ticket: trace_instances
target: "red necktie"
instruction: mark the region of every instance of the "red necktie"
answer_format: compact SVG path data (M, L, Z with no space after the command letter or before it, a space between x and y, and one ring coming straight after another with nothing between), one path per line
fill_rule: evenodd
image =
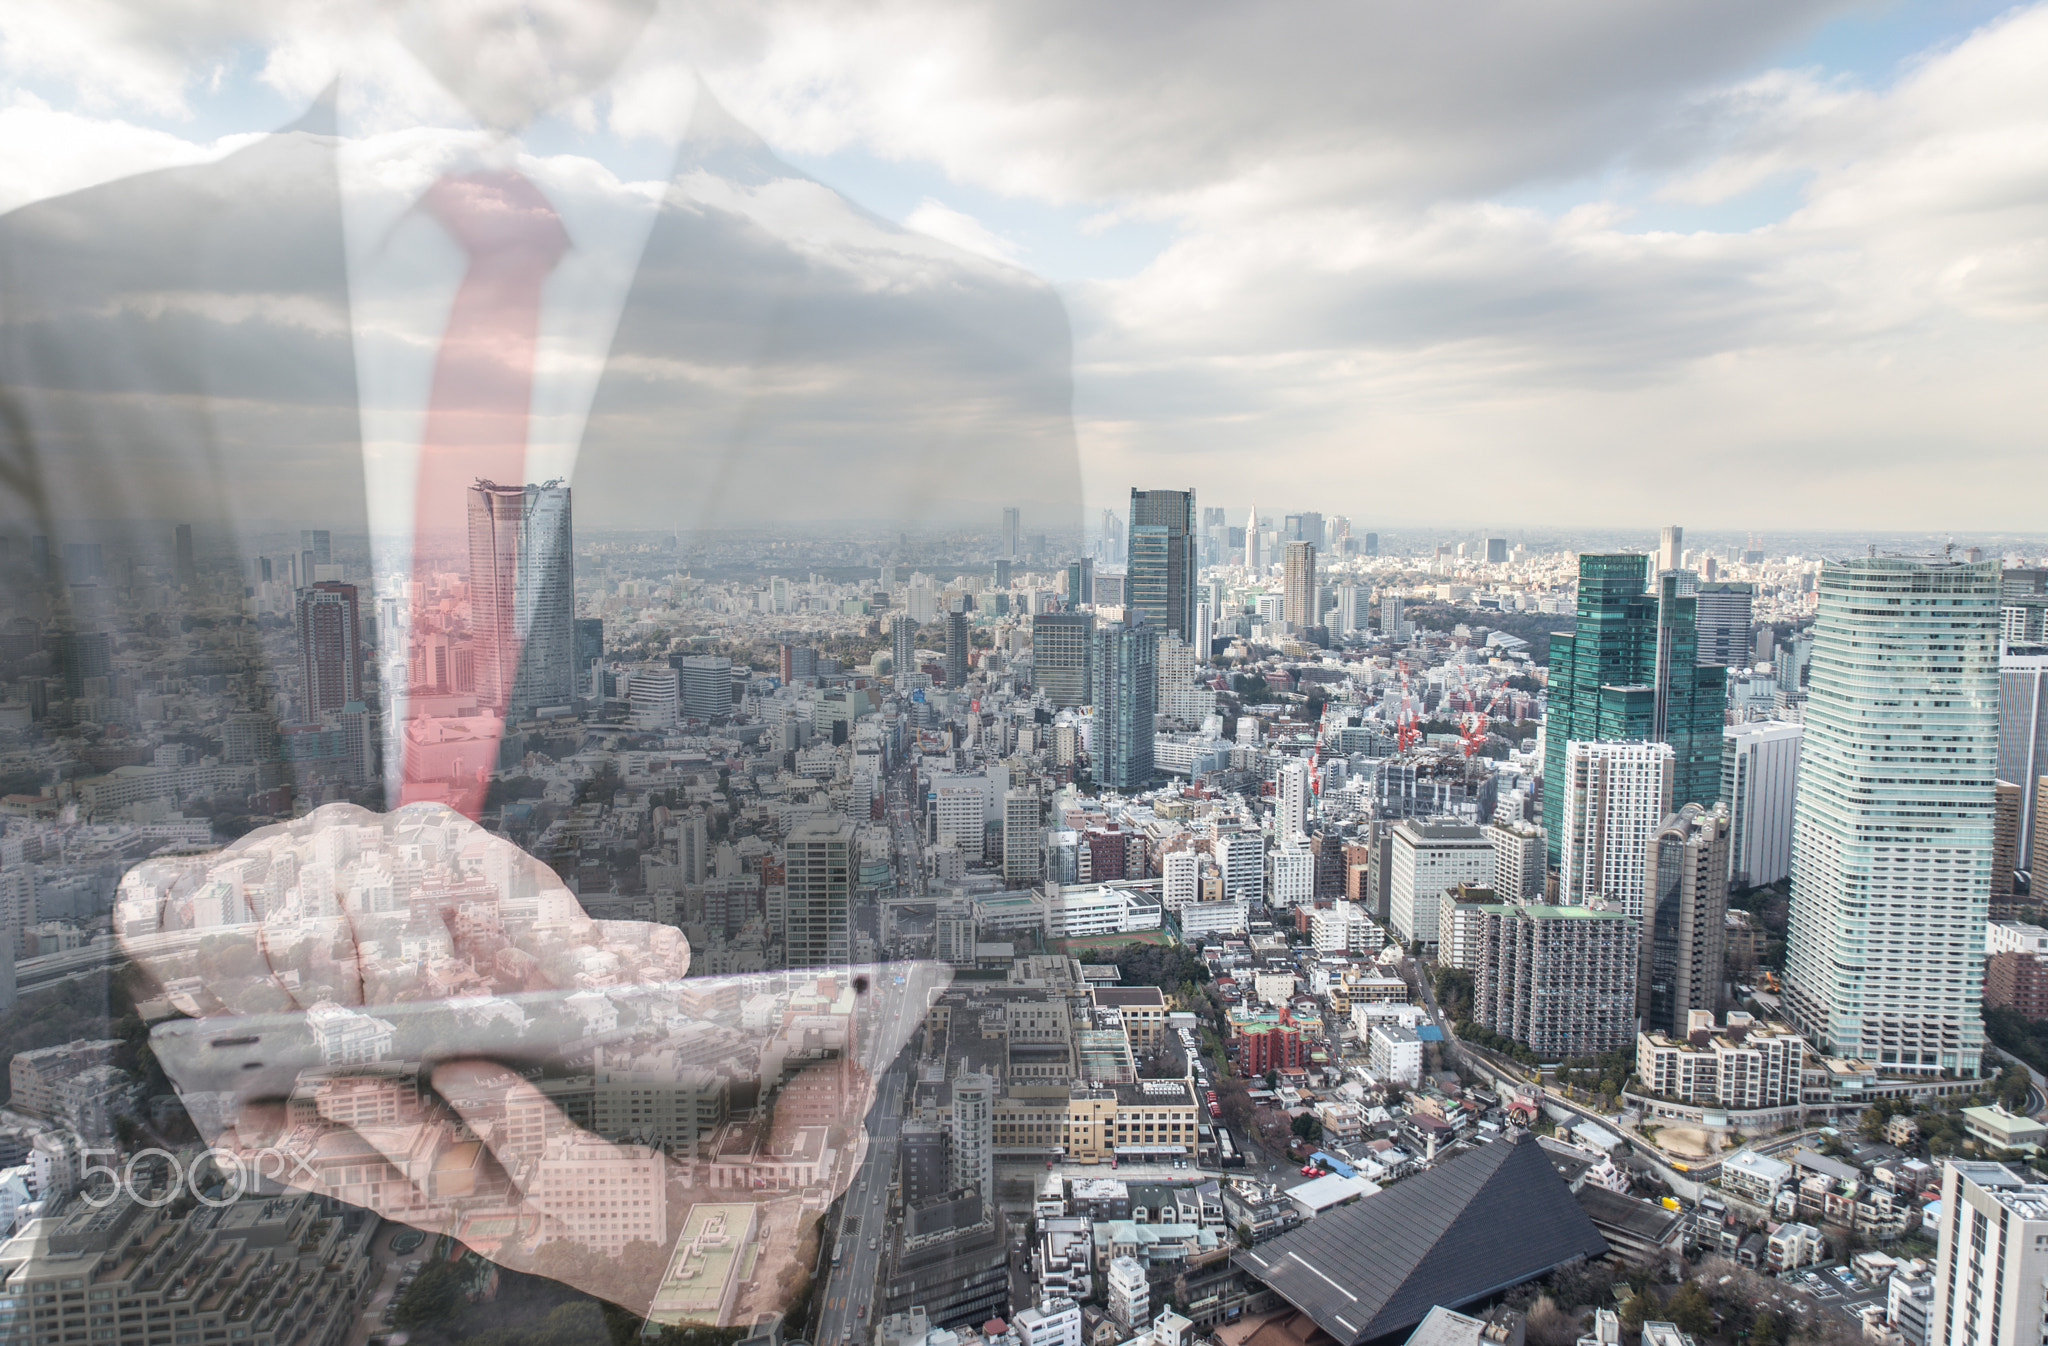
M404 743L400 802L442 801L473 819L480 814L489 773L495 764L510 679L486 675L485 669L517 669L518 638L509 620L463 624L432 589L436 571L460 573L467 568L473 488L481 481L517 486L524 478L534 360L542 285L570 243L557 214L533 183L514 172L443 176L427 193L422 203L468 255L468 269L455 299L438 354L421 444L416 494L412 598L412 687ZM464 636L483 715L459 715L447 696L457 692Z

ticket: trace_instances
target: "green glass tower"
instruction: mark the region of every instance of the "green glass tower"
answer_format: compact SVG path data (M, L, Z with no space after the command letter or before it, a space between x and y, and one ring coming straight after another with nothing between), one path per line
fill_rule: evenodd
M1697 665L1696 597L1678 594L1678 575L1660 575L1656 593L1646 591L1649 558L1639 554L1582 554L1574 632L1551 636L1546 708L1544 821L1549 864L1559 864L1563 802L1562 789L1550 787L1564 779L1566 743L1573 740L1600 741L1644 740L1670 743L1676 757L1673 787L1673 808L1694 802L1710 807L1718 800L1726 669Z

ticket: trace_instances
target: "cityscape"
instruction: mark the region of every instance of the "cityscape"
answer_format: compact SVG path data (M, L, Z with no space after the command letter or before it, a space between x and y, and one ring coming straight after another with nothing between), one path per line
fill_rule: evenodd
M1774 1331L1927 1344L1941 1317L2026 1273L1949 1255L1979 1210L2041 1217L2048 938L2029 888L2046 804L2048 572L2026 551L1691 539L1675 524L1617 550L1540 549L1500 536L1400 545L1339 515L1201 505L1192 489L1139 489L1077 536L1036 532L1023 508L938 536L861 530L724 541L576 533L571 487L476 485L469 542L415 584L370 572L370 539L302 529L245 564L189 525L154 538L27 544L16 589L47 606L9 625L4 877L11 1060L0 1268L107 1289L106 1302L14 1299L19 1340L108 1313L124 1341L192 1325L286 1341L295 1320L329 1322L333 1341L432 1328L448 1302L492 1302L500 1273L557 1281L661 1329L839 1343L1319 1341L1546 1338L1595 1284L1593 1338L1703 1339L1745 1311Z

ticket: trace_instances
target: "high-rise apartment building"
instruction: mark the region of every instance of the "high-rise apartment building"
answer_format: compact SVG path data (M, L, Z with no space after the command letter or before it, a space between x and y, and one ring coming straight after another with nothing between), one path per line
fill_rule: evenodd
M1003 815L1003 873L1006 882L1014 885L1035 883L1042 877L1044 820L1042 803L1037 789L1013 788L1005 791Z
M1032 691L1043 695L1057 707L1088 705L1091 700L1090 672L1095 618L1090 612L1041 613L1032 618Z
M1647 1029L1684 1035L1691 1011L1718 1011L1725 963L1729 824L1724 805L1710 811L1689 803L1662 822L1650 844L1645 881L1645 903L1640 935L1639 1011Z
M1142 622L1186 641L1193 639L1198 567L1195 491L1191 490L1135 490L1131 490L1128 541L1128 591L1125 601L1133 623Z
M784 940L787 967L843 966L851 960L851 911L855 876L854 823L841 814L812 814L796 826L785 847L785 873Z
M908 684L904 681L908 675L919 671L916 658L916 639L918 624L907 615L899 615L891 619L892 674L899 690Z
M1545 878L1545 856L1542 830L1538 827L1497 815L1484 831L1494 853L1494 866L1490 886L1503 901L1516 902L1539 900L1543 894Z
M1475 1022L1546 1055L1598 1054L1632 1043L1636 1034L1635 997L1638 941L1636 923L1612 908L1498 902L1489 890L1463 886L1443 892L1431 905L1439 909L1432 924L1443 930L1453 965L1473 975L1472 1016Z
M1587 554L1580 556L1575 630L1551 636L1544 766L1546 782L1563 779L1565 745L1569 742L1648 740L1669 743L1674 754L1673 798L1678 803L1713 803L1718 796L1726 668L1697 664L1696 598L1678 593L1676 576L1665 576L1657 594L1644 592L1648 558L1638 554ZM1545 788L1544 821L1553 863L1561 865L1563 792Z
M1275 774L1275 829L1283 841L1306 834L1311 802L1310 764L1297 758L1281 763Z
M542 707L567 706L575 701L573 543L570 488L556 483L507 487L481 481L468 490L469 561L472 629L476 664L476 691L481 702L516 716Z
M2041 1290L2048 1277L2048 1184L2036 1175L1993 1162L1951 1159L1943 1165L1932 1304L1928 1312L1925 1346L2035 1346L2048 1336L2048 1299Z
M671 663L678 670L681 713L688 718L710 721L728 717L732 714L733 701L732 662L728 656L671 656Z
M1743 886L1761 886L1779 882L1790 874L1792 826L1803 728L1798 722L1759 721L1725 728L1720 800L1727 805L1730 818L1729 881Z
M1404 625L1404 599L1397 594L1383 593L1380 599L1380 631L1387 640L1398 640L1402 637Z
M1214 848L1220 871L1224 899L1233 902L1256 902L1261 899L1265 880L1263 839L1256 829L1239 829L1220 833L1215 839Z
M1154 724L1156 689L1156 628L1111 623L1095 631L1091 675L1093 699L1092 754L1094 780L1100 788L1129 792L1145 789L1154 774Z
M362 701L362 654L357 587L330 581L315 584L296 593L295 614L305 692L305 711L310 716L341 709L349 703Z
M1996 563L1873 556L1823 564L1795 808L1784 1004L1795 1023L1821 1051L1869 1060L1885 1072L1975 1074L1981 1063L1984 1036L1979 1007L1992 849L1993 788L1999 733L1999 576Z
M1754 626L1754 585L1746 582L1708 581L1699 584L1696 593L1697 659L1699 663L1734 668L1746 667L1752 662Z
M1555 789L1563 796L1557 813L1561 830L1558 899L1568 905L1585 905L1604 900L1637 922L1643 918L1645 874L1651 839L1661 821L1673 812L1673 755L1669 745L1645 742L1590 742L1573 740L1567 746L1563 768L1553 784L1546 780L1546 797Z
M1314 543L1306 541L1293 541L1286 544L1284 559L1284 600L1283 619L1297 630L1318 623L1319 617L1316 583L1316 548Z

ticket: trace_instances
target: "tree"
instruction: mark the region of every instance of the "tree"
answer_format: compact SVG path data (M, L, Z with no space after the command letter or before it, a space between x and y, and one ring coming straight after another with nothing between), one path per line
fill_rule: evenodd
M1525 1317L1525 1337L1530 1346L1573 1346L1579 1335L1578 1324L1573 1315L1568 1314L1548 1293L1538 1295L1527 1311Z
M1293 1118L1290 1129L1294 1135L1306 1141L1318 1141L1322 1133L1322 1125L1313 1113L1304 1112Z
M1777 1346L1783 1337L1783 1328L1776 1315L1767 1308L1758 1312L1750 1325L1748 1339L1751 1346Z
M1666 1304L1666 1317L1684 1332L1695 1337L1704 1337L1713 1331L1714 1316L1704 1293L1696 1281L1689 1279L1683 1283Z
M1641 1289L1635 1289L1621 1305L1618 1311L1623 1327L1631 1333L1639 1333L1643 1324L1656 1310Z
M455 1263L438 1261L423 1268L407 1291L394 1306L393 1321L397 1326L412 1329L445 1322L457 1312L464 1299L463 1275Z
M1276 1089L1278 1085L1278 1075L1276 1070L1269 1069L1265 1074L1264 1079L1265 1085L1268 1090Z

